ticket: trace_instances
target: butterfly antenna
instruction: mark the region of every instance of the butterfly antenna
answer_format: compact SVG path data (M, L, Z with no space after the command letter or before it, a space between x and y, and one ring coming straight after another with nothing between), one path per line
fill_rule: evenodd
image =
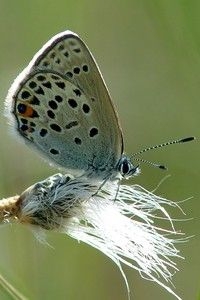
M136 161L151 165L151 166L162 169L163 170L167 170L167 167L163 165L149 161L141 158L135 158L134 156L133 160Z
M186 137L188 138L178 139L180 140L175 140L163 143L153 146L147 148L133 154L131 157L132 158L143 153L148 151L151 150L155 149L160 148L171 145L181 143L189 142L195 139L195 137Z
M163 143L153 146L149 147L135 153L131 156L132 159L136 161L148 164L161 169L164 170L168 170L166 169L168 168L163 165L157 163L151 162L147 160L140 158L138 158L134 157L150 150L156 149L175 144L189 142L195 139L195 137L185 137L187 138L178 139L180 140L175 140Z

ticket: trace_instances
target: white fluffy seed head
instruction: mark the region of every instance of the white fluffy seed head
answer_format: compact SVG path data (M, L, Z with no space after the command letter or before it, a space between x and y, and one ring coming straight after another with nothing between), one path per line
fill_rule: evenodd
M124 278L129 292L127 280L120 263L122 263L139 271L142 277L155 281L176 297L180 299L167 284L171 282L172 276L177 269L175 264L173 258L180 257L174 243L179 240L173 238L177 235L174 229L171 219L164 207L165 205L177 206L173 202L157 196L141 187L137 185L130 186L124 185L119 185L115 182L107 181L99 190L99 183L85 177L74 178L70 176L60 174L56 174L32 186L21 195L21 206L18 218L20 222L35 225L34 227L40 229L54 230L65 233L78 240L86 243L94 247L104 253L114 261L120 269ZM156 218L162 218L168 220L172 225L170 230L168 230L156 227ZM38 231L36 236L40 238Z

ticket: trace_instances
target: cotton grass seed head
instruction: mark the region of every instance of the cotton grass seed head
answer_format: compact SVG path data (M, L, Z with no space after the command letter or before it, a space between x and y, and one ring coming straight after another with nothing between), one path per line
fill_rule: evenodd
M177 238L178 233L174 229L171 219L165 208L167 206L177 206L174 202L159 197L137 185L130 186L124 185L118 185L118 183L108 180L99 190L99 182L83 177L75 178L71 176L59 174L56 174L30 187L19 196L12 201L12 208L9 212L8 204L4 212L4 221L13 220L30 225L34 230L38 238L44 238L39 235L47 230L63 232L76 239L84 242L99 250L112 259L118 266L125 280L129 297L129 289L127 280L124 272L121 266L124 264L137 270L143 278L151 280L157 283L167 290L178 299L180 299L170 287L172 277L177 269L173 259L181 256L174 245L181 239ZM169 221L169 229L157 227L156 222L159 217Z

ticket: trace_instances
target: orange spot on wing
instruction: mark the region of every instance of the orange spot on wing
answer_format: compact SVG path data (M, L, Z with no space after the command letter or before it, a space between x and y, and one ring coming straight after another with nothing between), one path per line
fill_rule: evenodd
M34 112L33 108L29 106L26 106L26 108L25 112L20 115L23 115L25 117L32 117L32 116Z

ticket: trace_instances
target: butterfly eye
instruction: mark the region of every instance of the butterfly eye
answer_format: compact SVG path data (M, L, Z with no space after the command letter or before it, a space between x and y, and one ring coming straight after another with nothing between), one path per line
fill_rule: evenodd
M124 176L125 175L129 172L130 168L129 163L127 160L124 160L123 164L122 162L121 170L121 172Z

